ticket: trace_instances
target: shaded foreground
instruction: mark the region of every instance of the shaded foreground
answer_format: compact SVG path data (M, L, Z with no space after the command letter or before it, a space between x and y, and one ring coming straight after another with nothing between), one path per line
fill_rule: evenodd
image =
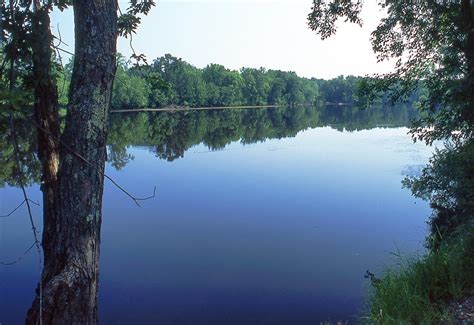
M470 293L474 285L474 231L472 227L461 229L451 238L446 240L438 249L430 251L425 257L421 258L406 259L400 256L400 270L392 269L385 272L381 279L372 278L374 291L370 300L370 318L380 324L430 324L455 321L448 304L453 300L457 300Z
M447 144L445 148L437 151L430 160L430 164L423 169L420 175L409 177L403 183L410 188L415 196L429 201L433 211L429 222L431 230L426 242L429 251L427 255L417 259L402 260L401 270L390 270L380 280L374 281L374 292L372 300L371 317L380 322L438 323L444 320L450 322L474 315L458 315L458 306L453 307L456 301L469 300L469 296L474 288L474 161L474 141L466 141L454 146Z

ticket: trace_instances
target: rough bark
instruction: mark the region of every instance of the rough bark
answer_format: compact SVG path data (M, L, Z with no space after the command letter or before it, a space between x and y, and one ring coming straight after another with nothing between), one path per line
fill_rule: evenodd
M82 0L74 2L75 36L75 52L73 72L70 88L68 110L65 129L61 138L65 145L61 145L57 187L56 217L47 228L55 230L46 233L45 262L42 278L43 288L42 319L44 324L94 324L98 323L97 306L98 294L99 256L102 199L106 153L106 143L108 116L113 80L116 68L117 5L115 0ZM27 323L35 324L39 321L40 300L36 299L28 314Z

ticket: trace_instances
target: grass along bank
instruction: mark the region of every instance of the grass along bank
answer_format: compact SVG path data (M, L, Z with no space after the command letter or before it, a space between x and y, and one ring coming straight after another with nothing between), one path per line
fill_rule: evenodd
M385 272L380 279L372 277L372 290L369 300L369 314L366 319L367 323L390 324L434 324L446 321L450 323L452 317L449 313L448 305L453 299L457 299L467 294L474 286L474 227L470 225L459 229L449 238L444 239L439 247L430 251L423 257L408 259L400 257L401 265L396 269L390 269Z

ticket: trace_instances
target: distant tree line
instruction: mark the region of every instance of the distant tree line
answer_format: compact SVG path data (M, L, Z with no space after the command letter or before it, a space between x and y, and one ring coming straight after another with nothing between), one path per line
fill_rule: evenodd
M123 56L118 55L118 66L114 85L112 101L112 109L158 108L174 105L178 106L201 107L248 105L280 105L285 106L304 105L312 105L316 103L325 103L350 105L359 104L358 89L362 77L348 76L341 76L329 80L299 77L295 72L249 68L242 68L238 71L228 69L218 64L210 64L203 69L199 69L179 58L167 54L155 59L151 64L143 66L134 66L129 64ZM67 102L67 92L70 75L70 64L67 64L59 81L60 100L64 106ZM417 96L413 96L410 101L415 101ZM388 102L388 98L381 101Z
M319 86L317 80L298 77L295 72L286 72L274 70L243 68L238 71L228 69L218 64L210 64L202 69L197 68L179 58L167 54L154 60L150 65L137 67L128 65L123 58L119 58L119 62L113 94L112 107L118 108L162 107L172 105L196 107L201 106L269 105L279 105L312 104L319 99Z

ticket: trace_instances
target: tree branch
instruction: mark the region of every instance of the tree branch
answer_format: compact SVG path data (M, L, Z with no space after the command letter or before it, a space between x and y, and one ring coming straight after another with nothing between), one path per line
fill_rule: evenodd
M10 212L8 214L4 215L0 215L0 218L5 218L9 217L13 214L22 206L26 203L26 200L23 200L19 205ZM30 202L38 206L39 206L39 203L28 199Z
M64 147L80 160L89 165L92 166L92 163L90 162L80 154L73 149L58 138L42 127L32 120L32 123L38 128L44 132L60 145ZM113 185L114 185L132 200L137 206L141 207L138 201L143 201L155 198L156 194L156 185L154 188L153 195L143 198L137 197L131 194L120 185L111 177L104 172L104 177L111 181Z

